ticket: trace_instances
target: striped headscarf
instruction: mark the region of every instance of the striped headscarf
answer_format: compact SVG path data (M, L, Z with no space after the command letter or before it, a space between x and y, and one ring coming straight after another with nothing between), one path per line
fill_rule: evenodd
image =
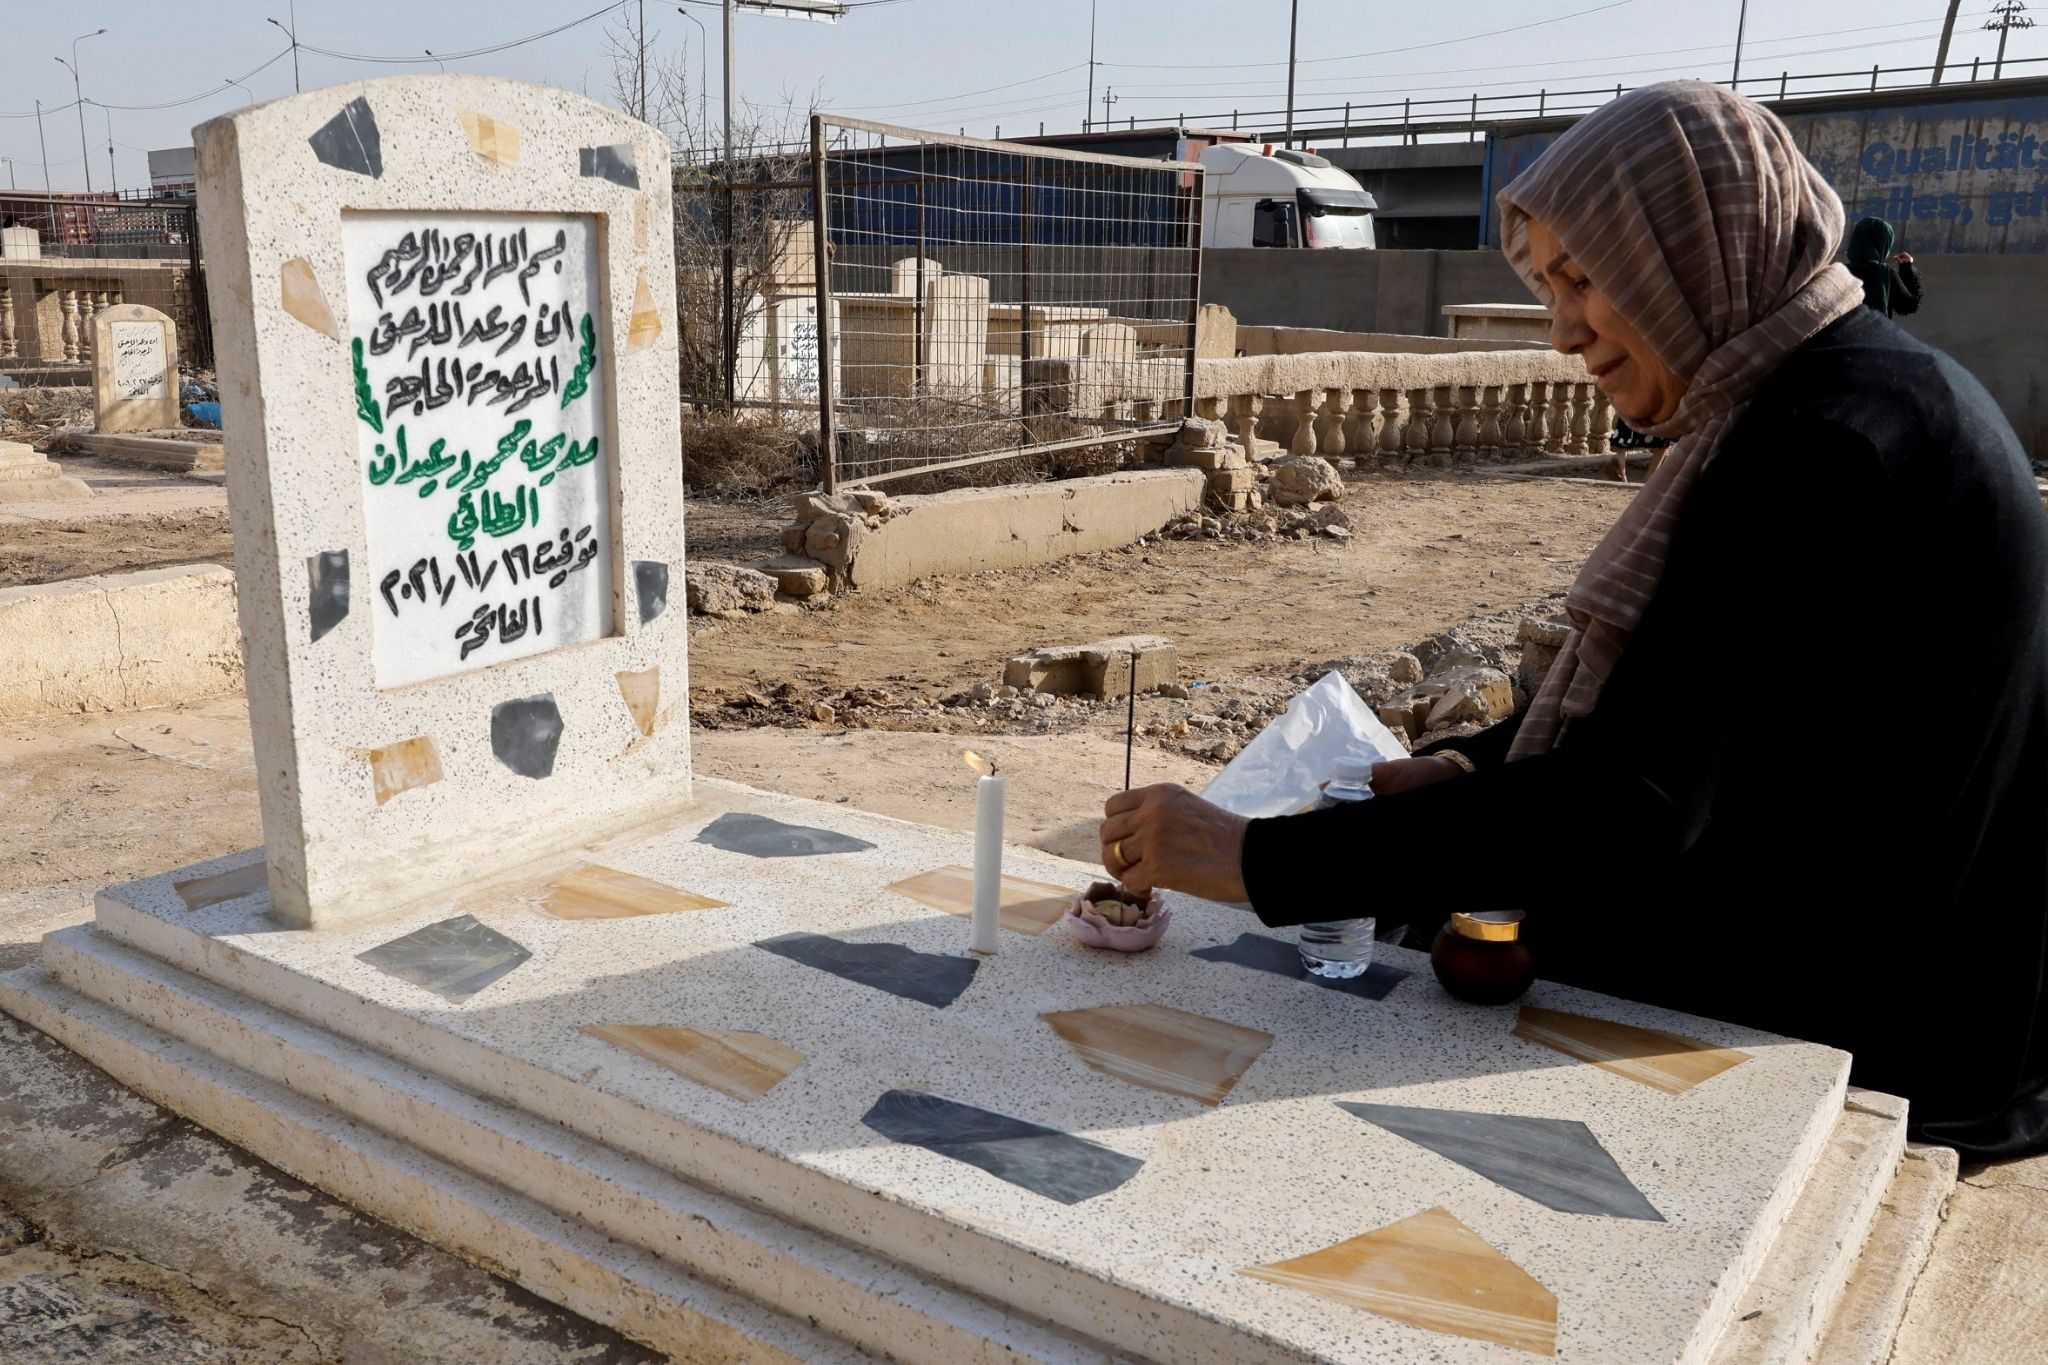
M1566 600L1573 628L1521 726L1509 757L1515 760L1553 748L1570 719L1589 714L1661 579L1675 522L1686 494L1759 384L1799 345L1862 303L1862 286L1834 259L1845 220L1838 196L1803 156L1787 128L1762 105L1710 84L1688 81L1653 85L1618 98L1577 123L1498 196L1505 255L1539 300L1552 301L1528 243L1528 219L1541 219L1584 273L1688 387L1670 420L1638 429L1677 441L1587 561Z

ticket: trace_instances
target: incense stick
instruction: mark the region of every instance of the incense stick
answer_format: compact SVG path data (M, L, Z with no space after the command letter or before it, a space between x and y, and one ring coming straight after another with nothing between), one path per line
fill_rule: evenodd
M1132 759L1134 744L1137 659L1135 647L1131 653L1129 696L1127 721L1126 768L1124 791L1130 790L1132 779Z

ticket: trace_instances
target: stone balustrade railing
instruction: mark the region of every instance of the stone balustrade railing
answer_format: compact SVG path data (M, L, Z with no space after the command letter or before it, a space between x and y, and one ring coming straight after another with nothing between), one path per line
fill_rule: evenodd
M125 302L123 289L114 281L89 281L76 286L66 284L40 290L40 301L31 291L19 289L14 280L0 279L0 360L36 355L45 360L72 363L90 362L93 358L94 338L93 318L100 310ZM24 348L24 335L27 310L39 306L54 306L56 329L45 346ZM29 295L17 303L17 292Z
M1449 465L1543 455L1607 454L1615 417L1611 403L1590 379L1579 359L1547 351L1512 350L1419 354L1335 352L1197 360L1195 416L1223 421L1247 454L1278 447L1286 453L1360 459L1377 466Z

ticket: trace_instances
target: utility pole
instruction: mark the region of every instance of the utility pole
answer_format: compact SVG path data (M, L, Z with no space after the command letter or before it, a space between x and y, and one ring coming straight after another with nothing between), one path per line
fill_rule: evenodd
M1739 77L1741 56L1746 26L1746 18L1747 0L1742 0L1738 20L1738 27L1730 86L1739 92Z
M296 34L295 1L294 0L288 12L291 23L290 28L273 17L267 18L267 22L287 33L290 42L293 59L295 94L301 90L298 52L299 44Z
M1983 24L1986 30L1997 30L2000 35L1994 69L1994 80L2001 78L2003 61L2009 31L2015 28L2026 29L2034 26L2034 21L2024 15L2026 7L2022 0L2001 0L1993 8L1993 14L1998 17Z
M1932 83L1937 85L1941 83L1949 54L1954 27L1962 0L1950 0L1938 46Z
M55 58L74 75L75 104L78 114L81 142L81 158L84 168L86 193L91 194L89 151L83 113L84 102L78 64L77 44L91 37L105 34L108 30L104 27L72 39L72 59L68 63L61 57Z
M1291 0L1290 30L1285 125L1286 141L1291 143L1294 121L1295 84L1299 0Z
M48 167L47 145L44 133L40 100L36 99L35 105L38 136L46 194L52 193Z
M14 190L18 188L15 178L15 159L11 157L0 157L0 160L4 160L7 163L10 182L10 191Z
M107 127L107 149L109 157L109 173L110 189L118 196L118 187L115 160L114 141L111 129L111 111L106 106L102 106L103 114L105 118Z
M645 18L645 0L638 0L637 64L639 112L637 116L643 123L648 120L646 80L647 52L647 40Z
M1101 126L1106 132L1110 125L1110 106L1120 99L1113 94L1113 87L1106 88L1102 100L1104 107L1104 114Z
M1088 124L1094 101L1093 91L1096 66L1096 27L1097 5L1096 0L1091 0L1089 40L1088 71L1088 92L1084 107L1083 133L1088 132Z

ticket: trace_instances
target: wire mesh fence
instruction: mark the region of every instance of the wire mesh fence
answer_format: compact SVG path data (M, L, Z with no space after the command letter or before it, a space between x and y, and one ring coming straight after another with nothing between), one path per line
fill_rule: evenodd
M812 116L812 196L824 209L812 222L811 258L827 261L810 299L777 300L766 311L755 347L743 336L739 354L764 359L764 386L781 394L817 392L825 486L875 483L1037 454L1123 442L1170 431L1191 401L1199 286L1201 170L1191 163L1140 160L951 136L826 115Z

